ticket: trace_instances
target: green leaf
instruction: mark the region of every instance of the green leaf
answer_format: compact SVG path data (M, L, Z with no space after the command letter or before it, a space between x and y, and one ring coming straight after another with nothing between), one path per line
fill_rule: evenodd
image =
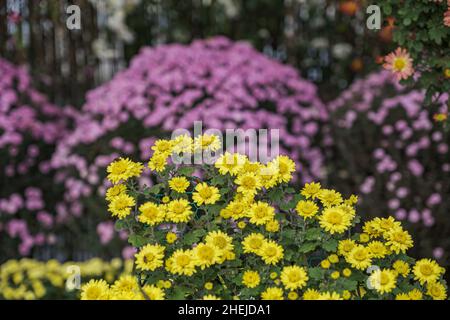
M186 294L189 293L190 290L188 288L182 287L176 286L178 287L175 287L173 295L170 297L174 300L185 300Z
M153 186L148 189L148 193L157 194L158 194L163 186L162 184L157 184Z
M226 179L224 176L220 175L215 175L217 176L213 176L215 177L211 179L211 185L215 185L213 186L219 185L223 185L225 183Z
M306 240L320 240L322 237L323 236L322 229L318 228L311 228L306 231L305 236Z
M310 252L314 250L317 247L318 243L316 242L307 242L303 244L298 248L298 250L299 252L304 253Z
M145 237L135 234L133 234L128 237L128 241L132 246L137 247L141 247L147 243L147 239Z
M115 223L115 230L118 231L119 231L126 228L126 222L122 220L117 220Z
M178 174L186 176L191 176L195 170L195 168L194 167L186 166L187 167L182 167L177 170Z
M336 250L338 245L338 241L334 239L329 239L331 240L325 241L322 245L322 247L325 251L330 252L335 252Z
M321 268L317 267L313 268L309 268L308 271L308 276L312 279L316 280L320 280L324 278L325 272L325 270Z

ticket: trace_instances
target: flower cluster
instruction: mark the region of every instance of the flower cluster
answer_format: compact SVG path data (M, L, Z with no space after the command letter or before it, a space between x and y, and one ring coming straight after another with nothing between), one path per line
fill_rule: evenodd
M381 72L356 82L337 99L328 105L333 114L332 133L335 144L330 155L330 182L341 187L344 193L354 191L355 186L359 186L359 192L362 196L360 207L368 216L376 217L385 212L393 212L398 220L407 220L409 229L414 231L414 235L423 239L421 251L414 254L427 255L434 254L435 258L445 261L444 251L448 251L450 244L448 237L448 211L450 204L447 199L450 191L450 159L448 155L450 139L449 133L433 123L434 114L448 113L444 102L438 107L423 109L424 96L421 92L409 90L397 83L388 72Z
M89 92L76 126L69 136L59 143L51 163L53 167L59 170L61 177L60 182L65 185L64 208L68 214L78 215L82 213L98 212L97 204L101 202L108 184L104 171L106 166L120 155L143 160L149 157L151 151L146 147L159 136L169 136L173 130L181 128L191 129L194 121L202 121L204 131L209 128L221 130L240 128L244 130L254 128L280 129L280 149L291 156L302 169L296 178L303 182L322 177L324 156L318 146L321 138L321 122L326 119L326 112L316 93L315 86L299 77L296 69L281 64L262 55L245 43L233 42L219 36L207 40L194 42L188 46L176 44L145 48L132 61L128 69L120 73L111 81ZM154 157L150 166L156 168L163 166L162 157ZM91 215L94 224L103 222L108 216ZM151 185L150 178L144 174L140 182ZM115 237L103 237L107 241Z
M70 106L62 109L48 102L46 97L32 87L30 77L24 68L14 66L0 58L0 160L1 164L0 173L1 186L0 191L0 236L5 244L2 248L2 257L6 258L17 256L17 251L22 255L28 255L34 247L39 247L45 244L51 244L55 242L55 236L50 229L63 221L65 217L59 214L54 214L55 199L59 193L53 181L54 173L51 167L49 160L57 142L65 135L69 121L76 115L74 111Z
M135 258L135 279L129 278L128 285L107 286L105 282L92 282L83 287L82 299L142 299L245 299L258 298L271 300L280 299L320 299L331 300L354 299L445 299L447 287L442 277L445 270L431 259L414 260L405 253L414 246L410 234L393 218L377 218L363 224L363 233L353 233L353 228L359 220L354 207L358 200L356 196L345 198L335 190L323 188L320 183L307 183L300 191L288 186L295 173L295 162L282 154L266 164L249 160L245 155L228 153L218 157L213 165L192 166L170 163L170 156L175 140L158 140L148 167L154 157L162 156L167 164L151 170L156 176L158 183L151 187L137 185L136 180L144 169L143 164L126 159L126 167L121 159L112 162L107 169L110 174L120 167L120 178L110 175L111 186L107 196L111 213L118 218L116 228L129 230L129 242L138 249ZM171 145L163 154L158 146ZM203 140L202 135L190 141Z
M67 287L67 282L78 270L82 281L87 283L87 279L103 278L109 282L113 282L121 276L125 276L131 274L132 268L132 260L127 260L123 261L117 258L110 261L104 261L98 258L94 258L83 262L69 262L61 263L56 260L49 260L45 262L24 258L20 260L9 260L0 266L0 298L8 300L58 299L75 299L77 296L76 288ZM69 281L71 285L77 284Z

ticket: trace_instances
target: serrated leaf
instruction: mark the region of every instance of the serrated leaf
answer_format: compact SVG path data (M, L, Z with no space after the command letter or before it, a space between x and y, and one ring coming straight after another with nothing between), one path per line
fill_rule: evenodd
M299 247L299 252L306 253L313 251L317 246L319 244L315 242L307 242L303 244Z
M318 280L323 279L323 278L325 274L325 270L322 269L318 267L314 267L316 268L309 268L308 271L308 275L311 279Z
M322 229L318 228L311 228L306 231L305 236L306 240L320 240L322 237L323 236Z
M141 235L133 234L128 237L128 241L132 246L137 247L141 247L147 243L147 239Z
M148 193L154 194L158 194L163 186L162 184L157 184L153 186L148 189Z
M115 223L115 230L118 231L119 231L126 228L126 222L122 220L117 220Z
M330 239L330 240L323 242L322 247L325 251L330 252L332 252L336 251L338 245L338 241L334 239Z
M184 167L182 167L177 170L177 173L181 175L187 176L191 176L195 170L195 168L194 167L186 166Z

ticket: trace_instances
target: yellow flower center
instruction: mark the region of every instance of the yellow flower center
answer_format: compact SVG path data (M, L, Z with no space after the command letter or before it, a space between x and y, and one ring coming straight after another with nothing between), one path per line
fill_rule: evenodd
M256 184L256 182L254 178L250 176L247 176L242 179L242 183L241 185L246 188L249 189L255 188Z
M254 238L249 241L249 246L253 249L255 250L260 248L262 244L262 240L258 238Z
M143 262L146 263L150 263L155 259L155 255L152 253L146 253L143 257Z
M289 281L292 282L298 282L300 279L300 274L297 272L291 272L288 276Z
M341 224L343 219L341 214L337 212L330 212L327 218L328 222L335 225Z
M420 271L423 275L428 276L432 274L433 272L433 270L431 266L429 265L421 265L420 270Z
M221 236L218 236L214 238L213 242L215 246L221 249L223 249L227 246L227 242L225 238Z
M198 253L199 257L203 260L212 260L212 259L214 256L214 251L212 248L205 246L200 249Z
M381 273L380 276L380 284L384 286L385 285L389 283L389 279L390 280L388 275L384 273Z
M209 188L204 188L200 190L199 189L199 193L201 197L206 199L211 197L212 195L212 190Z
M181 255L177 257L177 264L182 267L183 267L187 266L190 262L190 257L187 255Z
M272 247L267 247L265 251L265 254L270 257L274 256L278 253L277 252L276 248Z
M395 69L395 70L400 71L401 71L405 68L406 64L406 60L403 58L396 58L393 65Z
M367 254L365 250L361 249L359 250L357 250L354 254L354 259L358 261L362 261L366 260L367 256Z

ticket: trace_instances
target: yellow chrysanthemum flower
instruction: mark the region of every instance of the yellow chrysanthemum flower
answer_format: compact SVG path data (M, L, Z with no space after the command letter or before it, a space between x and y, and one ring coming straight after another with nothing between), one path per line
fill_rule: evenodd
M167 155L158 153L155 153L150 159L148 163L148 166L152 171L161 172L165 170L167 163Z
M220 214L224 219L232 218L235 220L237 220L246 216L246 210L248 209L248 205L244 202L240 201L232 201L223 209L222 209Z
M393 264L393 267L396 272L400 275L404 277L406 277L410 272L410 268L408 263L404 261L400 260L396 260Z
M346 277L350 277L352 273L352 271L348 268L344 268L342 272L342 274Z
M143 169L143 164L134 162L127 158L120 158L108 165L107 169L108 177L107 175L108 180L115 184L119 183L121 181L125 181L132 177L136 177L140 175Z
M279 183L279 171L275 164L272 162L270 162L265 165L262 165L260 169L259 175L261 183L261 184L264 188L269 189L275 186Z
M310 183L306 183L304 187L302 189L300 193L307 199L312 198L312 199L316 199L318 196L321 190L321 185L320 183L312 182Z
M370 256L370 251L365 247L361 245L356 245L345 257L346 261L354 268L359 270L363 270L367 268L371 265L372 261L371 254Z
M164 290L153 285L146 285L142 288L149 300L164 300L165 298L165 294Z
M221 141L219 137L220 136L214 135L213 135L206 134L195 137L194 142L194 151L196 152L204 150L205 151L214 151L212 152L219 150L221 147Z
M221 231L210 231L205 238L205 242L214 246L221 252L223 253L227 251L231 251L234 249L234 245L232 243L233 238Z
M139 206L140 215L138 216L138 220L143 223L150 225L154 225L160 223L164 220L165 214L164 210L158 205L154 203L151 202L147 202Z
M342 195L338 192L334 190L326 189L321 189L319 192L318 197L322 204L326 207L337 206L341 204L343 202Z
M252 204L249 210L248 215L250 223L257 225L262 225L267 223L268 222L273 220L275 216L275 209L267 203L265 202L259 201L253 204Z
M208 294L210 295L207 295L203 296L202 300L221 300L221 298L214 295Z
M297 300L298 298L298 293L294 291L292 291L288 293L288 299L291 300Z
M443 300L447 299L446 287L442 284L438 282L431 282L427 283L427 295L429 295L434 300Z
M266 264L275 264L279 262L284 256L284 251L283 247L272 240L266 240L263 244L259 252L259 254L263 260Z
M81 300L108 300L109 296L109 286L105 280L95 280L93 279L81 287Z
M344 257L357 245L355 241L351 239L347 239L339 241L338 248L338 253Z
M398 254L399 253L405 253L409 248L413 247L413 243L412 238L408 232L399 228L395 228L390 230L390 231L385 233L386 241L387 239L386 246L387 246L393 251Z
M193 152L193 140L188 134L178 135L175 139L172 140L173 144L172 151L177 154L183 153L184 154L192 154Z
M113 294L124 292L130 292L134 291L139 290L139 286L136 277L131 275L124 275L117 279L111 287L111 290Z
M274 233L279 231L280 229L280 225L278 221L276 220L272 220L268 222L267 222L265 226L266 231L269 232Z
M413 268L414 279L419 281L422 285L425 283L429 283L437 281L443 271L443 270L434 260L428 259L422 259L417 261Z
M237 175L240 170L246 161L246 157L237 153L232 154L228 152L226 152L218 158L214 165L215 165L221 175L229 174L233 176Z
M386 246L381 242L379 241L373 241L369 243L368 242L367 246L373 258L384 258L388 253Z
M347 215L345 211L338 207L328 207L323 210L322 214L319 218L319 222L320 226L328 232L332 234L337 233L342 233L346 231L350 227L351 223L351 218Z
M382 234L384 234L391 231L392 230L401 229L401 224L392 217L384 218L378 218L378 217L372 220L375 227Z
M400 293L395 296L395 300L411 300L410 296L406 293Z
M389 293L396 287L397 277L396 273L391 270L387 269L379 269L374 271L373 271L369 277L369 282L372 288L376 290L379 294Z
M319 300L343 300L343 299L339 293L333 292L325 292L321 293L318 299Z
M313 202L315 201L307 200L302 200L297 203L295 210L296 209L297 214L299 215L306 219L314 217L318 212L319 208L316 203Z
M188 276L192 276L196 271L195 266L196 268L196 261L192 250L183 250L179 249L174 252L170 258L171 261L169 270L168 271L175 274Z
M157 140L151 148L154 152L156 154L161 154L167 156L171 154L174 143L174 141L170 140L169 140L159 139L161 140Z
M286 289L294 290L303 288L306 284L309 278L307 272L305 268L294 265L292 266L288 266L283 268L281 272L280 279Z
M247 236L246 236L242 242L243 248L244 253L252 253L259 254L262 247L265 242L265 236L259 233L253 233Z
M105 197L107 201L111 201L116 197L121 194L125 194L127 190L126 186L121 184L117 184L107 189L106 196L107 197Z
M165 247L158 244L152 245L153 244L148 244L141 248L139 252L135 254L136 262L136 268L145 271L153 271L163 265L163 262Z
M183 193L186 192L187 188L189 187L190 183L186 178L187 177L175 177L169 180L169 188L179 193Z
M205 183L198 183L195 188L195 192L193 193L192 198L197 205L203 205L203 204L207 205L216 203L220 198L220 196L219 189L215 187L211 186L209 186Z
M278 181L281 182L287 183L288 182L292 179L292 173L295 172L295 162L290 159L289 157L282 155L275 158L275 159L271 161L278 170Z
M281 288L275 287L270 287L265 289L265 291L261 293L261 299L264 300L283 300L283 291Z
M177 223L184 222L188 222L190 219L193 213L192 209L189 202L185 199L177 199L168 203L167 206L166 218L173 222Z
M237 190L237 192L245 194L254 195L256 194L259 189L261 189L262 186L260 178L257 174L249 172L248 173L244 173L239 175L238 176L235 180L236 185L238 185Z
M126 217L131 214L131 209L135 204L135 199L132 197L126 194L120 194L114 198L110 203L108 207L108 209L112 214L112 216L116 216L120 219L122 219Z
M411 300L421 300L423 299L423 295L421 291L417 289L415 289L411 290L408 294L408 296L409 296Z
M193 249L193 253L196 263L202 270L214 264L219 262L221 255L220 251L215 246L210 244L200 243Z
M208 290L212 290L213 288L213 283L209 282L206 282L204 286L205 289Z
M363 231L367 234L373 238L377 238L381 236L382 236L383 233L379 227L377 222L373 220L365 222L365 223L363 227Z
M242 284L248 288L254 288L260 284L260 280L261 280L259 275L258 272L249 270L245 271L242 277Z
M304 292L302 297L304 301L305 300L319 300L320 296L320 292L314 289L309 288Z
M166 235L166 239L167 243L171 244L175 242L176 241L178 237L177 236L174 232L168 232Z

